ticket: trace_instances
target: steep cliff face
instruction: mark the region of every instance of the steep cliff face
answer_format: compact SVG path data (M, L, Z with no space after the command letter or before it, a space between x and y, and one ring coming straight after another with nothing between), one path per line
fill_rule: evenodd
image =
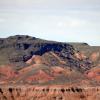
M28 87L23 86L13 87L7 87L9 86L0 88L0 100L100 100L100 89L97 87L93 88L93 87L84 88L76 87L72 88L74 87L58 86L34 86L36 87L32 86L26 86Z

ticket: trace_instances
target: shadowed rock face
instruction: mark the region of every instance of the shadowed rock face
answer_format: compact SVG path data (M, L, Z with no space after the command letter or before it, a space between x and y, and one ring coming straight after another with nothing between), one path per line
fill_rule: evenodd
M42 55L47 52L51 51L58 52L65 51L66 53L73 54L74 49L71 45L64 43L55 42L43 40L32 37L26 36L17 36L19 35L11 37L4 39L2 39L3 41L1 45L0 44L0 48L3 52L4 50L4 53L8 54L9 51L10 55L8 56L8 60L10 60L10 62L17 62L26 61L34 55ZM66 54L65 56L67 56Z
M76 52L77 54L77 52L72 45L65 43L50 41L43 40L33 37L21 35L15 35L17 36L12 36L4 39L0 39L0 44L1 42L0 49L0 56L1 54L0 60L0 64L7 64L12 63L17 66L25 66L25 62L30 59L33 55L37 55L41 56L45 54L45 53L52 52L56 54L61 58L59 59L62 59L67 63L66 66L72 67L80 71L84 71L91 68L92 66L92 62L88 58L82 59L81 60L76 57L75 54ZM51 58L50 57L51 61L50 63L49 61L49 66L50 64L54 66L57 65L57 62L55 61ZM52 63L54 62L54 64ZM48 58L49 60L49 57Z
M18 87L20 86L16 87L8 87L0 88L0 100L68 100L66 99L71 100L75 100L73 99L78 100L100 100L100 89L98 87L92 88L94 87L87 88L83 88L85 89L78 87L73 87L57 86L52 86L54 87L50 86L51 87L47 86L43 86L45 87L39 86L41 87L37 86L34 86L36 87L32 86L24 87L25 86L20 87L22 86Z

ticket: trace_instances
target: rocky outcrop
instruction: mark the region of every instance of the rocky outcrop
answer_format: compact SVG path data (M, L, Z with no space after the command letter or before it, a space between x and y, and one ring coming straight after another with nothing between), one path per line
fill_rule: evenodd
M5 84L9 83L18 84L28 84L26 83L32 84L36 84L40 83L47 84L57 84L74 83L78 83L83 81L81 80L86 80L86 83L91 83L90 80L95 79L95 81L99 81L99 75L97 75L98 73L92 77L96 76L94 77L96 78L90 78L91 75L90 70L96 66L92 60L94 60L92 59L98 60L99 58L99 50L96 54L93 50L94 54L93 53L90 57L86 55L83 48L83 51L79 50L72 45L74 44L63 43L59 42L51 41L44 40L33 37L22 35L17 35L15 36L11 36L7 38L1 39L0 40L0 84ZM85 48L90 48L90 46L86 44L80 44L80 45L82 49L82 45ZM13 65L11 66L7 67L9 66L7 65ZM85 76L84 73L85 73L87 74ZM78 44L76 47L79 46ZM90 73L86 73L86 72L88 72ZM3 67L1 66L4 65ZM40 72L42 71L43 73ZM97 82L92 82L95 83ZM88 79L89 77L89 81Z
M100 89L97 87L93 88L95 87L84 88L78 87L74 87L58 86L34 86L36 87L32 86L26 86L28 87L22 86L15 87L11 86L10 87L8 86L6 87L0 87L0 100L68 100L66 99L71 100L75 100L73 99L78 100L100 100Z
M92 64L91 60L90 60L87 58L86 57L84 58L82 54L81 54L76 50L75 49L73 46L67 43L56 42L52 41L48 41L40 39L33 37L21 35L15 35L17 36L12 36L4 39L0 39L0 40L2 44L0 46L0 55L4 58L0 58L0 63L3 64L13 63L16 66L27 66L24 64L26 64L25 62L32 58L35 55L43 57L45 57L47 60L50 59L49 65L54 66L60 65L59 64L59 63L55 61L59 60L58 61L61 63L61 61L59 59L62 59L62 63L63 61L62 65L65 65L76 69L80 71L84 71L91 68L92 66L93 68ZM46 56L42 56L46 54L46 53L48 54L48 59ZM51 51L52 53L52 54L50 53ZM77 54L76 56L74 55ZM82 58L83 58L85 59L81 59ZM58 59L57 60L56 60L54 59Z
M41 55L45 53L45 52L52 51L59 51L59 52L63 50L67 52L68 53L73 53L74 48L70 45L65 43L55 42L43 40L28 36L24 36L16 35L18 36L14 36L6 38L7 39L2 39L3 42L2 43L0 46L0 49L4 50L5 49L6 49L10 52L12 53L9 55L9 59L11 62L15 62L26 61L30 58L33 56L31 55ZM20 52L22 53L19 53Z

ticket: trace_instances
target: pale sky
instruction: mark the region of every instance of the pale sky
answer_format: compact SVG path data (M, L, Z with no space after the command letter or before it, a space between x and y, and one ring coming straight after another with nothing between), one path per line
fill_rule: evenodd
M91 45L96 45L100 46L100 0L0 0L0 37L6 37L12 35L22 34L29 35L40 38L46 39L59 41L66 42L85 42Z

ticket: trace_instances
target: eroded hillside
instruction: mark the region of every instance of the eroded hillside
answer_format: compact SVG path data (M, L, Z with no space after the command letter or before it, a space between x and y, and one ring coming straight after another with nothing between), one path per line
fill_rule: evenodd
M87 100L100 100L100 51L100 47L92 47L85 43L66 43L51 41L44 40L33 37L21 35L15 35L17 36L13 36L6 38L0 38L0 100L53 100L75 100Z

